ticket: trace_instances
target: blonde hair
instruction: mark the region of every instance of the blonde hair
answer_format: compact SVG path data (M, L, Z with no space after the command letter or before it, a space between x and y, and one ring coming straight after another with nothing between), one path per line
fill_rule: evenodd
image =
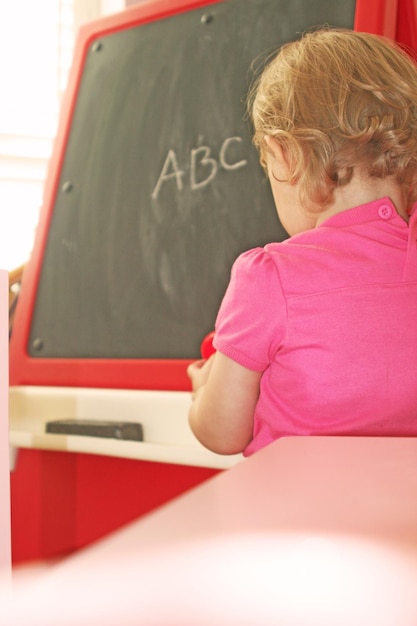
M417 69L412 59L394 43L379 36L340 29L325 28L304 34L299 40L284 45L264 70L249 96L248 107L255 128L254 143L259 150L261 163L266 168L266 135L274 137L284 150L290 166L290 181L299 182L303 201L324 207L331 202L334 188L348 184L356 166L369 176L382 179L389 176L405 187L409 207L417 198Z

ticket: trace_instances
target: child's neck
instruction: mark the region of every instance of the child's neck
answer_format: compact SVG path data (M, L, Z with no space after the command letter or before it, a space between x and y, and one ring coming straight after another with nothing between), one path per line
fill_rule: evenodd
M349 184L343 187L336 188L334 192L334 200L332 204L320 214L316 224L317 226L331 216L354 207L371 202L383 197L388 197L396 208L398 213L404 220L408 221L408 217L407 208L402 187L390 178L378 179L356 175L352 179Z

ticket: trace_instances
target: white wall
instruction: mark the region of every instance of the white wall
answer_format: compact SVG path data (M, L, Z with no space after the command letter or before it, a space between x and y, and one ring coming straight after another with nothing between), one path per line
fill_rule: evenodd
M44 0L37 2L30 0L0 1L0 65L1 87L0 110L0 268L11 270L25 263L30 257L42 200L44 183L58 121L60 98L59 90L66 82L67 71L71 63L74 38L80 24L124 9L126 0ZM61 40L58 39L57 22L64 17L66 21L65 31L61 26Z

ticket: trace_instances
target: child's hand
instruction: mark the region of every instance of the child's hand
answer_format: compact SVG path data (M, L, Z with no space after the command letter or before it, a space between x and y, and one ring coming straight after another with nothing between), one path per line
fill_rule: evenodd
M202 388L206 384L210 370L211 370L214 354L208 359L201 359L194 362L189 365L187 369L187 374L191 381L193 394L193 398L194 398L198 390Z
M196 437L205 447L219 454L235 454L244 450L252 438L255 407L259 396L261 373L247 369L220 352L216 351L208 360L202 359L191 363L186 370L192 384L193 399L189 412L189 423L192 431Z

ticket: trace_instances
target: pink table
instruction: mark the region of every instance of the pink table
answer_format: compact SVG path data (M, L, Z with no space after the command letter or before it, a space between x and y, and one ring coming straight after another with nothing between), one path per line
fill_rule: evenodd
M211 626L215 625L264 626L417 626L417 439L363 438L299 438L281 440L167 505L51 569L37 581L0 598L5 625L65 625L74 624Z

